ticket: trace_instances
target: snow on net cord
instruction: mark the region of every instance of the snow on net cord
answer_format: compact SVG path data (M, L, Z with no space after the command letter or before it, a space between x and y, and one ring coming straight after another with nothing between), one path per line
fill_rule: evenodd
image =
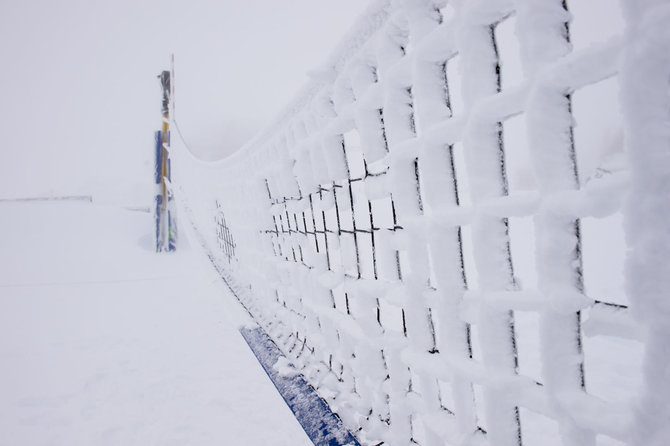
M670 7L663 1L647 1L629 6L628 46L624 51L622 67L622 99L626 120L627 142L630 153L631 189L626 211L628 237L631 253L627 259L628 289L633 301L633 309L647 331L647 342L645 362L645 379L633 426L633 440L636 444L661 445L667 443L670 434L668 401L670 389L667 384L670 371L670 359L666 352L670 341L668 294L668 257L670 253L668 241L668 160L667 151L670 144L670 116L668 112L668 103L670 71L670 34L667 24L670 19Z
M402 0L375 2L331 57L332 66L308 86L278 121L228 160L210 164L191 159L187 150L174 150L180 201L217 268L243 304L364 445L566 445L661 444L667 397L667 309L662 297L667 288L664 205L667 164L660 148L667 148L668 34L660 17L669 17L661 2L648 1L626 7L627 33L576 51L571 44L570 14L563 0L504 0L470 1ZM606 80L615 80L623 102L627 159L623 168L584 178L578 160L591 150L575 136L574 96ZM611 255L606 251L592 251L592 222L612 222L623 212L628 226L627 302L589 291L595 272L590 259ZM600 348L604 341L647 348L646 370L637 380L604 380L601 369L616 369L627 359ZM503 83L510 67L501 60L501 47L513 44L519 48L523 76L513 85ZM522 154L535 182L519 189L514 168ZM501 40L499 29L512 22L516 35ZM616 397L625 385L638 400ZM523 119L524 132L512 132L512 122ZM519 151L512 136L525 141L528 153ZM533 275L520 280L530 264Z

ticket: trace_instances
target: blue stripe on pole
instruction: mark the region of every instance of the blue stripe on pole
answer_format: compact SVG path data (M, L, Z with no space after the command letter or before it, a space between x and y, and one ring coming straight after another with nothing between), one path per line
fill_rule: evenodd
M160 243L160 226L161 220L160 209L162 202L162 195L158 194L155 197L155 211L154 215L155 221L156 251L159 252L161 248Z
M301 375L297 375L290 377L281 376L273 367L282 355L274 343L262 329L258 327L253 329L241 328L240 332L285 401L315 446L360 446L359 442L353 436L343 425L341 421L332 411L311 385L307 383Z
M155 132L155 184L160 184L162 179L162 173L161 175L162 167L162 133L160 130Z
M177 230L176 223L176 219L175 219L172 211L168 209L168 215L167 213L168 223L168 251L175 251L176 249ZM170 196L168 199L168 203L172 203L172 199Z

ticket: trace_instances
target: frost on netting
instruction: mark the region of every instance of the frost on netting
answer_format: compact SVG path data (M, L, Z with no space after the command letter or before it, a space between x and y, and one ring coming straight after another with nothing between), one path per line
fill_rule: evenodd
M363 444L419 445L589 445L662 444L668 387L662 373L667 373L668 309L662 302L667 280L666 216L667 181L669 38L663 24L669 13L660 0L618 5L612 1L512 0L463 1L401 0L375 2L277 121L228 160L207 164L190 159L186 150L176 153L182 202L217 267L242 303Z

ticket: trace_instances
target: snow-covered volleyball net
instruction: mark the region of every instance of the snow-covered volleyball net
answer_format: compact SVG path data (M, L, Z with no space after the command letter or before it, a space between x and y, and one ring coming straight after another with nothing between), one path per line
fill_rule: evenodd
M669 11L660 1L621 2L626 24L601 42L580 47L571 41L570 14L563 0L492 0L470 1L403 0L375 2L279 120L230 158L212 163L196 161L173 137L174 191L212 260L245 307L364 444L419 445L586 445L657 444L668 409L668 354L668 270L668 147ZM609 21L608 8L596 20Z

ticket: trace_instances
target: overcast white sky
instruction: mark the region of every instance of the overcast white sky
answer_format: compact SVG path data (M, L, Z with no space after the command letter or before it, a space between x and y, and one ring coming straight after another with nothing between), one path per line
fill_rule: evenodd
M153 133L160 125L160 88L155 75L169 67L170 53L175 52L177 112L181 128L190 145L207 153L233 151L273 118L307 80L306 72L320 65L343 34L368 5L365 0L293 0L280 2L268 0L116 0L28 0L1 3L0 13L0 198L47 194L88 193L114 195L145 187L150 181Z
M176 56L176 116L190 148L208 157L232 152L273 119L307 80L307 71L320 66L343 35L367 7L368 0L22 0L0 2L0 198L54 194L84 193L102 197L134 196L151 198L153 133L160 125L160 88L156 75L169 67L171 52ZM611 0L575 0L568 3L576 18L570 25L576 50L620 32L623 26L615 3ZM575 96L576 134L588 146L598 143L580 135L586 121L597 119L608 132L617 106L603 102L603 98L616 97L616 88L596 94L580 93ZM505 42L515 42L512 26ZM613 16L601 21L604 11ZM511 65L505 53L502 64ZM589 108L590 104L600 104L597 110ZM502 43L503 53L509 49Z

